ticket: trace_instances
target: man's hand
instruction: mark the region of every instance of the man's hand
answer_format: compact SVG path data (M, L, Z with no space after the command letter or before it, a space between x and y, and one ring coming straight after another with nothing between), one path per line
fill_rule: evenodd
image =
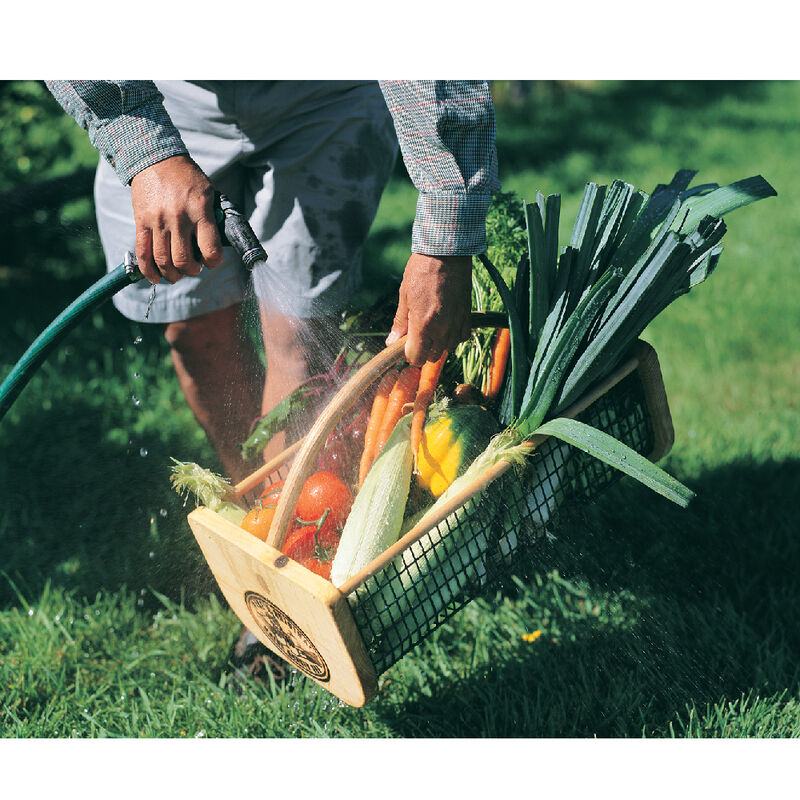
M210 268L219 265L222 259L222 243L215 223L213 206L214 190L208 179L189 156L179 155L163 160L139 172L131 182L133 211L136 225L136 255L140 271L150 283L157 284L162 276L172 284L185 275L198 275L203 263Z
M406 333L405 357L409 363L419 366L426 362L438 359L444 350L452 351L456 345L470 336L471 286L472 256L430 256L414 253L407 261L400 290L398 307L390 334L386 341L387 346Z

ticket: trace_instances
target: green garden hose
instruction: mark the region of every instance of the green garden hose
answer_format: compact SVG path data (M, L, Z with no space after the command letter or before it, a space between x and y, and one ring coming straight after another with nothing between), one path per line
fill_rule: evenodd
M128 254L124 262L90 287L57 316L29 347L0 385L0 421L34 373L57 344L88 314L126 286L143 278L132 255ZM266 261L267 255L246 220L224 196L218 194L216 205L217 219L224 243L233 246L247 267L251 269L258 261Z
M57 316L29 347L0 385L0 418L1 420L34 373L53 349L84 317L127 285L143 277L136 267L130 274L125 264L120 264L117 268L95 283Z

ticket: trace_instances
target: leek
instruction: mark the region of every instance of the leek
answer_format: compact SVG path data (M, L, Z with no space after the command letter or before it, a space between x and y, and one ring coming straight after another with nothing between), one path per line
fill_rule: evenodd
M621 361L650 322L673 301L705 280L717 266L726 227L721 215L777 193L760 175L722 187L710 184L689 189L695 171L680 170L668 185L658 185L650 197L621 181L614 181L609 189L589 182L586 187L568 245L561 253L553 281L553 228L541 211L557 207L554 195L525 206L530 264L530 306L527 320L513 301L509 289L486 255L480 257L505 303L512 333L511 390L508 407L503 403L503 420L525 438L537 433L555 436L633 477L683 507L694 494L644 458L612 437L578 422L558 418L559 413L612 371ZM553 290L547 308L543 302L550 285Z

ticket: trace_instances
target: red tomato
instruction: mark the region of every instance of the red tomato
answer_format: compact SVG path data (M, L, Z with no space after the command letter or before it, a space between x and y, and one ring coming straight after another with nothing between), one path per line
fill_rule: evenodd
M256 507L247 514L241 523L241 527L263 541L266 540L274 514L274 508L270 507L260 508Z
M341 531L330 526L326 521L320 528L317 538L317 543L319 547L330 553L331 557L335 554L335 552L338 547L341 537Z
M279 481L275 482L264 489L260 495L260 498L262 506L266 506L268 504L274 506L276 505L282 488L283 488L284 483L283 479Z
M304 522L319 521L327 508L329 513L326 522L330 521L330 525L336 530L343 525L349 513L353 500L352 492L342 480L332 473L327 471L322 471L310 476L304 483L295 508L295 516Z
M329 580L330 579L331 565L331 561L322 561L316 558L312 557L300 561L301 565L313 572Z
M283 553L296 561L301 562L305 559L313 557L315 552L317 529L317 525L305 525L291 530L287 536L283 546Z

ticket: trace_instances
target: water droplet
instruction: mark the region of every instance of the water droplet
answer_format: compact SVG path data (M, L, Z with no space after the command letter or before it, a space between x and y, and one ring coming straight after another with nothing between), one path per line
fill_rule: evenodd
M133 377L134 379L138 379L141 377L140 373L136 372L134 372Z
M160 509L159 513L162 518L166 518L168 516L168 512L166 509L162 508L163 509Z
M150 551L149 554L149 558L152 559L153 559L155 555L154 551Z
M137 606L142 607L144 604L144 602L142 598L139 598L137 601Z
M29 608L28 611L28 616L33 616L34 614L35 613L33 608Z
M134 405L138 406L140 403L140 399L135 395L131 395Z
M145 457L148 455L148 451L145 447L141 447L139 453L141 457Z
M61 619L60 614L57 614L54 619L57 623Z
M138 345L139 344L143 341L142 336L137 336L134 340L134 345Z

